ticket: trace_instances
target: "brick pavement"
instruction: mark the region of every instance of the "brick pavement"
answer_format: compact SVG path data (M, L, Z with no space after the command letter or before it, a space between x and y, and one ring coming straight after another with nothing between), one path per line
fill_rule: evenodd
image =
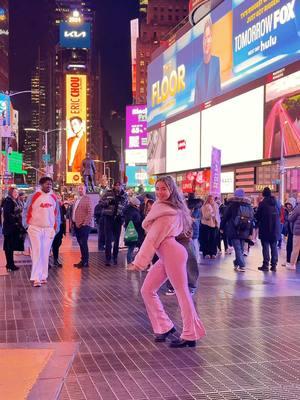
M256 270L261 261L259 246L255 247L248 258L248 270L244 273L234 273L232 266L232 256L223 256L215 262L204 260L200 267L201 274L199 290L194 297L197 307L206 326L208 335L195 349L169 349L167 344L155 344L139 291L146 273L127 273L124 267L124 252L118 266L104 267L103 254L95 252L91 253L91 266L89 270L77 270L72 267L73 262L78 261L78 250L69 239L65 242L63 251L64 269L51 269L48 286L36 289L29 286L30 265L23 265L20 271L0 277L0 342L9 346L16 343L50 343L79 342L79 348L63 386L59 400L101 399L106 400L143 400L162 399L166 400L243 399L300 400L299 370L300 366L300 274L279 267L277 273L263 273ZM162 293L164 303L179 330L181 325L179 311L175 296L167 297ZM95 251L95 238L91 247Z

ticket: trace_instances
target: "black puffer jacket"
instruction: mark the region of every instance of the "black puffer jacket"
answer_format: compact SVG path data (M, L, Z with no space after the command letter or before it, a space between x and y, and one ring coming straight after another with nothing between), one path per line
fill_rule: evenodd
M274 196L266 197L261 201L258 207L257 213L256 214L256 218L258 222L259 234L259 238L264 241L274 242L280 239L281 232L280 215L279 207Z
M103 208L103 216L119 217L122 218L124 210L127 205L128 201L128 197L126 192L122 189L119 193L113 189L107 189L103 195L100 202Z

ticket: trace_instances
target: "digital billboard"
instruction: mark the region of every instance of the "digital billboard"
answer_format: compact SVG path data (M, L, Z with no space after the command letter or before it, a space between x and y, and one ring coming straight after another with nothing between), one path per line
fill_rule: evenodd
M132 95L133 99L136 99L136 79L137 59L137 50L136 48L137 44L137 40L139 36L139 21L136 17L136 19L130 21L131 39L131 59L132 79Z
M132 106L126 106L126 149L147 149L147 109L146 105L134 105Z
M87 107L87 79L86 75L75 75L67 74L66 77L66 164L67 162L66 169L67 173L66 182L69 184L77 184L81 182L81 176L80 172L82 160L86 157L86 146L87 134L86 129Z
M265 114L266 118L265 127L265 137L264 158L280 158L281 152L281 141L283 141L283 156L300 155L300 71L297 72L277 80L266 85L266 97Z
M10 124L10 107L11 109L10 102L10 97L0 92L0 126L9 126Z
M134 165L135 164L146 164L147 162L147 149L126 149L125 152L125 163L128 164Z
M166 134L166 172L171 172L195 169L200 167L200 112L190 116L169 124L167 125Z
M161 174L166 172L166 126L164 125L147 133L148 134L148 169L149 175Z
M148 117L148 126L152 126L174 115L202 104L300 59L299 37L300 27L300 2L295 0L233 0L223 2L206 17L181 37L151 63L148 68L148 91L147 95Z
M140 166L126 166L127 185L128 186L137 186L141 185L146 186L148 185L148 180L147 165L144 165Z
M212 146L222 150L222 165L225 165L263 159L263 141L264 119L264 87L260 87L204 110L201 113L201 168L210 167Z
M64 48L84 48L89 49L91 44L91 23L83 23L79 25L75 24L70 24L66 22L60 22L60 46Z

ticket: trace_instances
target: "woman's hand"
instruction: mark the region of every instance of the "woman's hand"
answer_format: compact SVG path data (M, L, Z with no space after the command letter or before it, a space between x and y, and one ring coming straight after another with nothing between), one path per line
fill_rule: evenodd
M139 270L136 265L135 265L132 263L131 263L127 265L127 270L132 272L139 271Z

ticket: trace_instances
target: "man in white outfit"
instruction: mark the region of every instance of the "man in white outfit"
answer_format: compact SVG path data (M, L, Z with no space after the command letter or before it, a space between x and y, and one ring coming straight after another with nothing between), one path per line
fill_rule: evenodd
M51 246L55 235L59 231L60 217L60 210L58 200L52 191L53 181L50 177L42 177L39 182L40 186L40 189L30 196L27 201L23 211L23 226L28 229L28 235L30 240L31 246L32 267L30 280L33 281L33 287L39 287L43 284L47 283L48 273L48 263Z

